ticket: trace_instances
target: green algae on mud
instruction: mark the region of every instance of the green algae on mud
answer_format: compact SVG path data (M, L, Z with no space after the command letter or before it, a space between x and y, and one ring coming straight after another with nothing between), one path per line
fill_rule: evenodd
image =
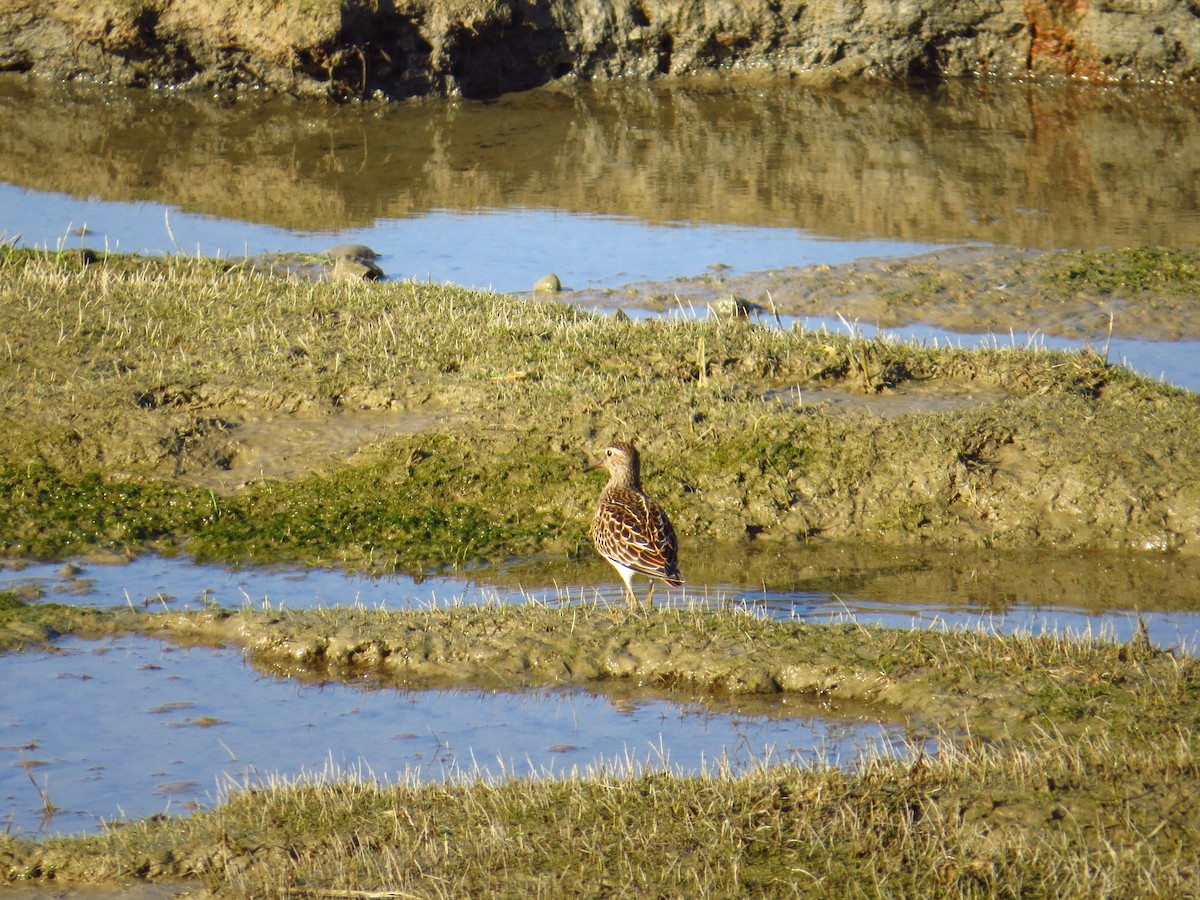
M239 562L287 560L417 572L547 552L573 553L586 544L585 526L598 484L579 470L596 446L613 437L634 437L643 447L649 480L683 535L726 541L823 539L975 547L1070 547L1195 552L1200 524L1200 398L1113 367L1098 354L1006 349L970 351L772 329L735 318L633 322L593 315L560 303L414 283L314 284L269 279L224 262L120 257L87 263L76 255L0 251L0 326L7 339L0 355L0 516L11 525L0 538L5 556L55 558L96 548L122 552L185 548L196 557ZM878 396L934 386L944 394L980 390L978 403L881 417L803 402L805 390ZM305 460L284 476L256 467L258 446L299 416L314 435ZM346 448L346 415L379 417L361 446Z
M414 893L583 896L628 892L661 895L829 895L877 884L879 894L940 895L1130 896L1166 886L1185 894L1197 887L1200 693L1200 661L1153 649L1142 635L1125 644L1050 636L999 636L770 622L733 610L634 611L580 606L453 608L394 614L350 609L303 612L109 613L104 628L134 631L176 642L241 646L262 669L280 676L468 685L508 690L527 684L589 685L600 692L631 683L657 684L677 692L798 691L861 697L905 712L920 732L939 736L938 754L897 760L867 757L849 770L784 765L695 776L601 770L559 778L388 785L330 772L327 780L249 784L207 812L119 825L99 836L34 841L0 836L0 882L69 884L198 879L215 895L291 896L311 892L400 890Z

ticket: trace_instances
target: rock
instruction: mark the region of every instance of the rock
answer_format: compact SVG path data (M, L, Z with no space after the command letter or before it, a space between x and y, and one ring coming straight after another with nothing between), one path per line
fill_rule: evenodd
M551 273L538 280L533 287L534 293L558 293L563 290L561 282L557 275Z
M318 255L328 257L333 259L344 258L362 261L371 261L378 259L380 255L370 247L364 244L349 243L336 245L320 252Z
M330 280L336 281L357 280L380 280L384 275L382 269L372 261L342 256L337 258L329 275Z
M746 317L753 313L763 312L763 307L731 294L718 300L712 307L716 313L733 317Z

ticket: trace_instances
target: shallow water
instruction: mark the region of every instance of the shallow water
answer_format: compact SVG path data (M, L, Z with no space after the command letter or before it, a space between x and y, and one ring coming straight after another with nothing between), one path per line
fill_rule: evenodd
M0 825L26 834L87 832L115 819L187 811L214 803L228 787L269 778L353 772L384 780L551 774L599 766L664 767L687 772L724 764L736 770L766 761L852 762L861 749L907 752L905 727L879 719L880 711L817 705L803 697L739 698L737 708L684 695L542 690L508 694L465 691L400 691L363 682L309 684L256 673L236 651L178 647L139 636L100 641L62 640L51 651L0 654L0 683L6 687L0 718ZM1143 621L1154 644L1196 653L1200 613L1193 568L1170 556L1128 565L1128 557L1047 555L1024 563L1045 593L1023 586L1005 562L988 569L986 558L939 556L944 565L882 554L851 556L838 568L827 555L809 563L822 569L827 590L806 589L803 570L779 578L793 587L749 585L760 560L736 560L740 584L699 565L687 590L659 592L659 605L736 605L779 619L852 622L902 628L948 628L1089 634L1127 641ZM329 570L239 569L147 556L127 564L36 564L0 570L0 587L51 602L146 609L362 607L400 609L452 604L622 602L621 586L607 569L558 563L456 578L362 577ZM788 567L777 555L766 561L777 572ZM53 816L44 816L44 801L57 808ZM1077 584L1079 595L1055 587Z
M254 672L235 651L178 648L144 638L129 637L99 642L64 640L51 652L0 655L0 680L7 696L0 717L0 827L26 834L91 832L107 822L161 813L180 814L213 803L227 788L282 777L354 774L386 781L566 774L596 768L697 772L724 765L735 772L769 760L851 762L862 748L895 746L903 753L904 728L857 714L811 706L794 697L769 713L764 708L715 712L698 705L652 697L610 698L581 691L528 691L510 694L445 691L406 692L337 683L311 684L280 680ZM57 809L47 817L46 801Z
M216 802L223 788L259 779L358 771L366 777L432 779L559 773L606 764L694 771L718 764L739 768L769 760L850 762L866 747L904 753L905 728L879 719L879 711L816 706L801 697L743 698L738 709L667 694L593 694L580 690L501 694L466 691L400 691L359 683L307 684L258 674L236 651L183 648L136 636L96 642L64 639L49 652L0 654L5 700L0 716L0 824L27 834L86 832L114 819L187 811ZM793 588L750 586L754 560L733 563L744 575L740 585L700 567L688 590L658 593L659 604L737 605L777 618L918 627L1094 634L1125 641L1143 621L1154 644L1195 652L1200 631L1194 572L1166 557L1140 573L1115 556L1057 557L1059 571L1046 558L1035 561L1046 595L1022 589L1004 565L988 573L976 559L946 557L943 569L885 555L852 557L840 568L816 559L831 590L804 589L804 573L790 575ZM239 569L147 556L126 564L35 564L0 570L0 589L17 590L46 602L145 609L365 607L398 610L451 604L621 602L621 585L606 570L561 563L459 578L362 577L329 570ZM1048 602L1047 597L1078 599L1053 587L1058 580L1076 584L1100 606ZM1103 581L1103 588L1081 582L1081 566ZM1160 590L1164 581L1180 585L1178 596ZM50 818L43 814L43 797L58 809ZM1104 601L1105 596L1128 598L1126 607Z
M170 812L178 815L214 803L228 787L280 776L354 773L382 780L468 778L555 773L600 766L665 767L684 772L784 760L851 763L864 748L906 753L906 728L880 719L880 710L822 707L802 697L740 698L736 709L682 695L542 690L503 694L473 691L401 691L360 683L307 684L255 672L236 651L178 647L138 636L102 641L60 640L50 652L0 654L0 683L5 685L4 712L0 713L0 824L26 834L90 832L106 821ZM770 617L922 628L1073 632L1127 641L1141 621L1157 645L1195 652L1200 631L1200 609L1187 585L1194 572L1151 567L1132 578L1119 557L1060 558L1060 573L1044 559L1035 561L1053 597L1056 577L1079 582L1075 565L1085 565L1129 605L1073 606L1016 588L1006 568L983 572L977 559L946 556L946 571L931 571L919 560L883 557L847 559L843 570L825 572L832 590L756 588L745 582L755 562L736 564L747 573L742 583L721 582L700 567L690 589L658 594L660 605L746 606ZM234 569L147 556L126 564L33 564L0 570L0 589L20 590L45 602L182 611L207 607L296 608L355 606L395 609L500 602L624 602L610 572L560 563L494 577L364 577L326 570ZM943 576L973 580L977 590L944 587ZM1182 596L1163 595L1161 578L1181 584ZM1101 599L1107 590L1081 584L1084 592ZM1014 586L1007 595L995 591L994 581ZM57 809L44 817L43 797Z
M1169 555L1134 557L1123 554L1037 554L1002 559L981 554L898 555L892 550L866 552L840 567L821 551L802 549L764 561L742 558L727 548L692 548L688 585L681 589L657 588L655 599L658 606L746 607L779 620L848 621L892 627L945 627L1010 633L1018 631L1101 635L1119 641L1128 640L1142 620L1156 646L1200 651L1200 565ZM92 607L128 607L149 611L193 611L213 607L275 610L352 607L395 611L457 605L623 603L623 587L607 567L560 561L529 569L416 579L401 575L371 577L334 570L276 567L230 568L178 558L146 556L125 564L36 563L0 570L0 590L19 590L42 601ZM767 565L773 570L757 585L749 581ZM826 589L812 589L810 580L824 582ZM724 560L700 562L709 553ZM818 571L813 580L799 567Z
M671 277L679 272L698 272L723 259L736 259L751 269L823 263L837 264L865 256L904 256L933 249L932 245L882 240L835 242L799 231L733 226L650 225L638 219L542 210L488 209L465 213L437 210L401 219L379 220L368 227L326 232L286 230L176 211L166 204L117 205L102 201L34 193L0 184L2 225L30 246L107 249L143 253L171 253L173 234L183 253L226 257L285 251L316 253L339 243L364 243L381 253L379 263L390 277L462 285L505 292L527 291L542 275L554 270L567 288L608 287L639 279ZM69 233L83 226L90 232L83 237ZM613 258L621 260L617 271L610 265Z

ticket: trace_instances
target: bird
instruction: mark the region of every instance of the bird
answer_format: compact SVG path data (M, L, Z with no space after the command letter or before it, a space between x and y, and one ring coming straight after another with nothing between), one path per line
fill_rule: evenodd
M596 549L616 570L623 580L631 607L639 604L632 585L633 574L647 575L652 581L644 605L652 606L654 578L676 587L684 583L677 561L677 539L670 521L660 505L643 491L640 478L640 457L634 446L626 441L615 441L604 448L603 456L588 469L606 468L610 479L602 491L591 524L591 538Z

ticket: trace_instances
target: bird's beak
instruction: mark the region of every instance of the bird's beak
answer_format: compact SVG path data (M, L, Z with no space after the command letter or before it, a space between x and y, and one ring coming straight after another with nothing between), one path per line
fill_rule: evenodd
M594 471L594 470L602 468L604 465L604 459L602 458L585 465L584 470L586 472Z

